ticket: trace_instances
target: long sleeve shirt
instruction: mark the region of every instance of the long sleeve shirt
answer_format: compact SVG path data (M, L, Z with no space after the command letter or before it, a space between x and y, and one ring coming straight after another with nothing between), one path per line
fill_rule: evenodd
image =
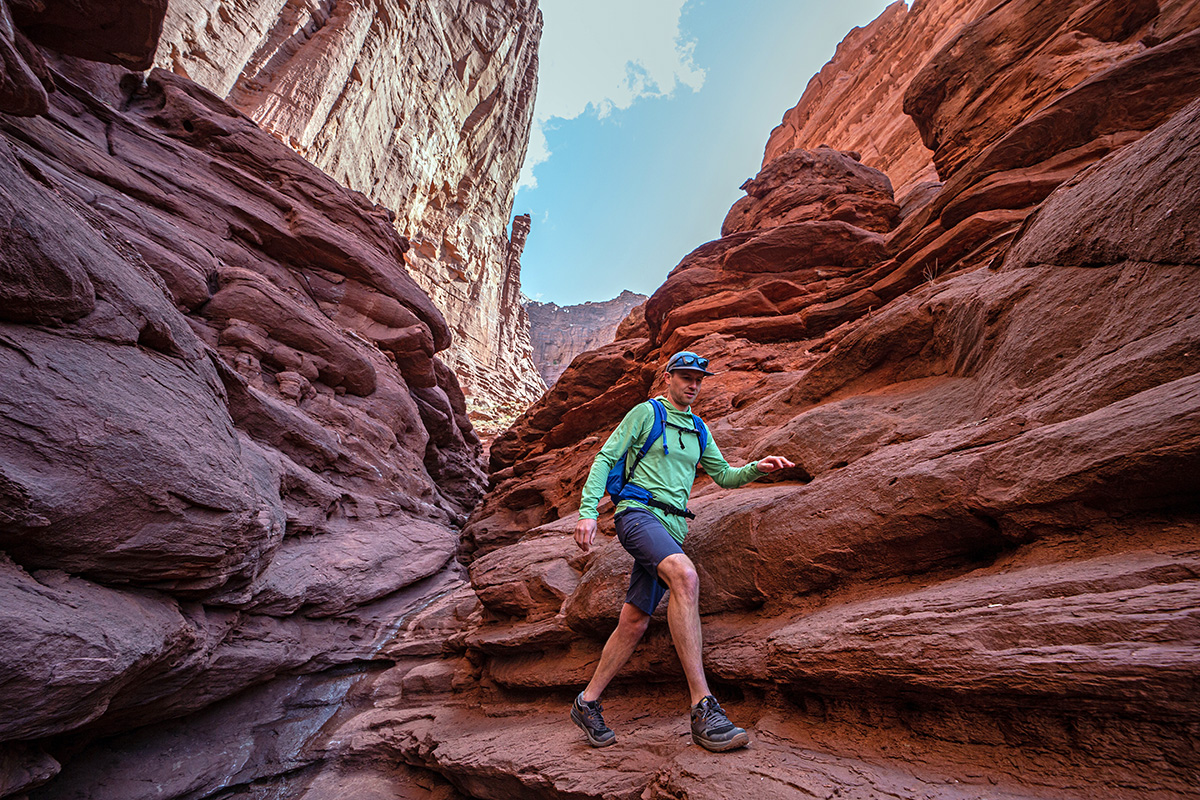
M722 488L736 488L765 475L754 462L739 468L731 468L710 436L703 455L699 455L699 441L690 407L685 411L678 410L661 395L658 399L667 410L667 424L661 437L653 443L632 474L627 474L628 480L648 490L656 500L681 509L686 507L696 475L696 464ZM581 518L597 519L599 501L604 496L607 476L611 468L627 452L627 468L632 465L638 451L645 442L653 425L654 413L649 403L643 402L631 409L610 436L594 460L582 492L579 514ZM628 498L618 503L617 512L633 508L644 509L655 515L677 541L682 542L687 534L687 520ZM664 438L669 451L664 453Z

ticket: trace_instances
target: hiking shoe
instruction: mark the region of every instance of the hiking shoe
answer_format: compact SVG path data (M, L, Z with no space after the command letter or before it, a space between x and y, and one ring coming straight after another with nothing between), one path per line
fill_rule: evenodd
M599 701L589 702L583 701L581 692L575 699L570 714L572 721L583 730L589 743L594 747L605 747L616 743L615 733L604 723L602 715L602 708Z
M694 742L713 752L722 752L746 746L751 739L744 729L734 726L713 696L709 695L691 709L691 720L692 738Z

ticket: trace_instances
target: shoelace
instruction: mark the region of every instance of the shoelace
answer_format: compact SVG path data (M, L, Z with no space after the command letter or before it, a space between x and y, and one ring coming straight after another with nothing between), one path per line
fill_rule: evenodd
M732 729L733 725L719 704L714 700L706 702L702 702L700 709L702 718L705 725L705 729L709 730L728 727Z
M579 704L583 710L587 721L596 727L603 729L607 727L602 717L602 707L598 700L594 705L583 702Z

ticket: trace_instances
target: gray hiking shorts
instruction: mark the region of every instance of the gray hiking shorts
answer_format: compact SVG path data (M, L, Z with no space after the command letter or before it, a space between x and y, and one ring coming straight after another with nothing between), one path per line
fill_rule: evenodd
M671 535L655 515L642 509L629 509L617 515L614 522L619 541L635 560L625 601L635 606L647 614L652 614L669 587L657 575L657 567L661 561L672 554L683 553L681 546Z

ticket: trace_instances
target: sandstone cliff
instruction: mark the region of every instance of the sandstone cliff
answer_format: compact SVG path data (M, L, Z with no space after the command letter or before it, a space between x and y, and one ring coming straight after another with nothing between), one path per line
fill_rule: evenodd
M562 795L670 798L699 796L1098 797L1195 796L1200 764L1192 747L1200 658L1195 501L1200 494L1196 226L1200 216L1200 3L1026 2L892 7L874 30L932 13L944 27L934 51L906 50L922 37L854 33L825 74L894 61L899 74L870 129L899 131L901 104L938 172L932 191L901 209L887 175L833 148L785 149L777 135L762 170L727 216L722 237L687 256L645 305L645 326L578 358L541 401L491 447L492 488L463 533L473 586L494 618L466 642L482 681L507 698L557 691L559 707L532 714L517 757L480 723L470 742L443 750L442 722L467 725L469 705L439 710L388 747L451 776L499 769L500 753L525 765L527 787L549 783ZM685 744L684 690L665 625L655 625L605 707L624 745L577 756L578 743L550 741L566 698L586 680L620 605L630 560L614 540L585 558L569 536L587 464L626 409L648 395L668 354L685 346L713 355L715 370L698 408L735 464L772 451L790 454L798 468L733 493L698 481L687 549L699 564L707 665L734 714L757 729L753 748L719 761ZM846 108L844 80L810 84L802 108ZM891 151L906 181L920 173L904 167L908 143ZM820 141L843 142L833 121ZM587 757L587 774L561 764Z
M951 40L964 20L978 16L982 10L997 5L997 0L932 0L912 4L896 0L871 24L853 30L839 45L833 58L812 78L798 104L786 112L780 125L770 133L763 160L763 167L795 147L812 149L822 145L859 153L862 162L887 174L901 203L920 185L938 181L937 171L915 125L903 109L904 90L929 59Z
M798 104L788 111L767 142L763 166L791 149L827 146L860 153L862 162L888 174L899 202L924 199L952 172L955 161L972 154L1058 93L1064 92L1122 59L1196 23L1195 4L1178 0L1130 3L1128 10L1115 13L1108 3L1057 3L1031 9L994 0L928 0L910 5L898 0L871 24L852 31L839 46L833 59L812 79ZM931 116L907 103L938 103L939 111ZM987 18L993 21L963 32L961 21ZM904 95L918 73L922 85L912 101ZM958 95L945 103L942 92ZM953 131L932 130L946 125Z
M49 116L3 122L7 252L0 293L3 400L3 693L21 700L0 714L0 796L104 798L645 798L1155 798L1200 796L1195 732L1200 724L1200 556L1196 499L1200 494L1200 284L1200 4L1020 0L944 18L954 35L934 53L900 37L872 44L878 58L922 62L901 94L945 184L902 210L887 175L834 148L790 149L769 160L727 217L723 238L697 247L606 346L583 354L491 450L491 489L463 532L466 580L436 566L454 540L445 521L471 497L468 474L451 495L437 488L457 456L474 452L452 382L431 355L445 329L393 266L403 245L370 202L341 190L211 96L163 71L142 82L42 58L18 29L3 36L6 108ZM688 744L683 685L662 614L605 702L619 745L591 751L563 713L593 665L623 596L629 559L612 539L584 557L570 539L580 482L602 439L681 345L712 354L716 370L697 409L735 463L775 449L796 459L796 469L731 493L699 480L687 548L700 566L707 667L726 708L754 733L751 748L717 757ZM1068 89L1054 73L1091 50L1121 53ZM254 287L281 310L235 324L228 312ZM437 415L423 365L431 364L454 418ZM422 420L378 416L408 395ZM331 237L316 222L329 215L356 234ZM1030 95L988 91L1026 84ZM381 542L392 559L372 567Z
M209 786L197 761L172 756L170 730L188 730L183 752L200 752L204 735L247 754L240 765L222 764L228 784L273 774L271 736L298 735L320 724L320 713L296 715L313 696L334 699L349 686L340 669L378 659L398 620L454 584L457 529L481 494L480 447L453 372L435 356L451 342L449 325L403 266L409 243L395 231L389 211L342 187L206 90L167 71L141 73L79 61L34 43L134 67L148 67L164 5L83 3L71 8L0 3L0 48L4 56L0 100L0 566L0 795L137 797L155 775L154 793L176 796ZM104 752L106 737L161 721L136 771L109 781L88 764ZM228 715L221 724L171 722L237 695L258 723L277 724L270 735L242 731ZM174 768L154 769L155 757L172 758ZM75 769L38 790L66 764Z
M211 89L343 184L396 212L395 226L413 245L406 258L411 273L446 318L454 341L442 357L458 376L470 405L484 417L513 416L540 396L545 388L532 363L527 325L516 294L507 290L514 279L506 234L517 178L527 147L536 84L541 18L535 0L444 0L414 4L399 0L179 0L170 4L156 63Z
M547 386L551 386L578 354L612 342L617 328L633 309L646 301L646 296L625 290L613 300L561 307L554 303L526 302L524 307L529 316L534 362Z

